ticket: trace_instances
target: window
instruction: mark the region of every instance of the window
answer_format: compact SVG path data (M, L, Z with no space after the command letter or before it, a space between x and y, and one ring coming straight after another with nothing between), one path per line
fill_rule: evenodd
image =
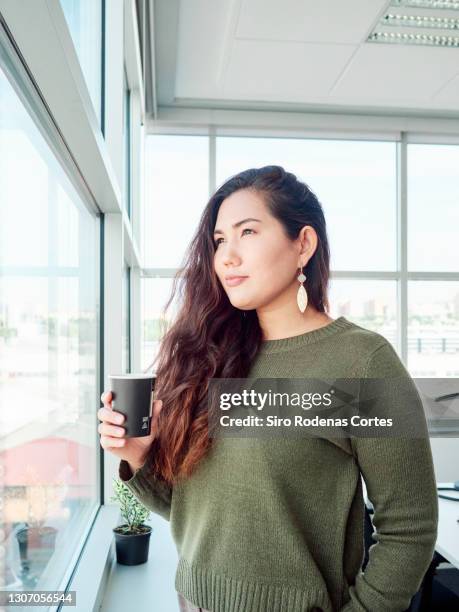
M81 66L96 114L101 124L102 103L102 0L60 0L61 4Z
M2 410L0 414L1 464L4 476L3 507L3 527L5 534L6 588L14 590L54 590L65 584L66 574L73 566L72 559L78 549L99 503L98 440L95 424L94 406L98 405L99 337L99 218L90 213L6 78L0 69L0 194L0 251L2 268L0 278L0 385Z
M208 138L199 136L182 136L156 135L146 137L145 150L145 204L142 214L142 250L146 264L149 268L164 268L167 278L141 278L142 326L142 369L146 369L156 356L161 336L161 314L172 288L172 278L184 255L187 247L197 227L200 216L209 198L208 166ZM168 315L173 317L179 306L174 302Z
M459 270L459 260L457 210L459 198L458 169L459 165L459 146L444 145L409 144L408 150L408 279L408 350L408 362L410 370L417 377L459 377L459 280L452 275ZM424 275L424 279L416 277L416 273Z
M141 282L141 302L142 306L141 317L142 322L141 339L142 352L141 359L141 365L142 371L146 370L152 363L158 352L159 343L166 326L175 316L178 310L178 306L177 297L170 307L166 321L162 316L163 309L172 291L172 278L143 278ZM180 282L178 289L180 292Z
M439 377L443 378L454 377L459 378L459 281L448 281L436 280L432 281L410 281L408 285L408 360L410 371L417 377Z
M344 316L361 326L379 333L392 343L394 347L398 345L396 308L397 304L397 291L396 282L391 280L330 279L329 298L332 318Z
M409 271L442 272L455 272L459 271L458 222L459 182L458 178L459 158L459 146L451 145L420 145L410 144L408 148L408 267Z
M156 135L146 137L145 150L145 204L143 217L142 250L147 267L173 268L178 267L195 230L202 212L209 197L208 166L208 137L192 136L172 136Z

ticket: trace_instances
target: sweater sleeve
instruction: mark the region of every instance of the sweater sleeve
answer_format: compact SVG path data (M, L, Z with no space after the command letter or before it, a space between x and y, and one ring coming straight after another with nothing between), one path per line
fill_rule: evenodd
M150 461L148 460L132 474L129 464L125 460L121 460L119 466L119 477L129 488L142 504L144 504L148 509L169 521L170 515L172 492L172 488L166 483L157 478L151 471Z
M417 437L403 437L395 431L388 437L366 438L353 436L351 443L359 468L365 482L368 496L374 508L373 522L375 531L365 571L360 570L349 590L350 599L339 612L402 612L408 608L412 598L419 588L434 554L438 524L438 501L433 461L426 419L421 398L414 382L389 341L373 351L368 361L364 378L399 378L409 393L390 393L390 406L384 405L384 397L380 398L381 413L394 417L395 428L398 416L407 423L411 418L416 425ZM361 389L365 383L363 379Z

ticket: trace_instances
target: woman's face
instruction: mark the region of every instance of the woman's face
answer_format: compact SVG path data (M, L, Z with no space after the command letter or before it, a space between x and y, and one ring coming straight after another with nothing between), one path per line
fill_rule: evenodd
M299 266L301 246L299 240L291 241L287 236L280 222L270 214L262 196L253 191L242 189L232 194L223 201L219 209L214 232L214 242L218 243L214 256L214 265L215 271L232 305L241 310L256 309L268 305L294 286L298 285L296 278ZM226 276L242 276L246 277L241 283L231 285ZM252 220L239 223L249 218Z

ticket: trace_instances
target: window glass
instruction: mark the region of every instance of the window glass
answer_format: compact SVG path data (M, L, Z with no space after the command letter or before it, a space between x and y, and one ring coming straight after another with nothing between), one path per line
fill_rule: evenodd
M459 170L459 146L445 145L414 145L408 145L408 270L413 271L440 271L457 272L459 268Z
M408 361L410 372L415 377L459 377L459 282L439 281L409 281L408 286Z
M197 228L200 216L209 198L208 163L208 137L153 135L146 138L145 149L145 193L142 229L142 247L146 267L178 267L189 243Z
M99 123L101 122L102 67L102 0L60 0L63 11L66 19L85 79Z
M397 308L396 282L391 280L343 279L330 279L329 298L331 307L330 316L334 318L344 316L358 325L376 332L384 336L398 351L397 326Z
M152 363L157 354L160 341L165 324L169 324L175 317L178 311L179 299L178 294L171 305L166 319L163 318L162 311L171 293L173 280L172 278L141 278L142 325L141 340L142 349L141 364L142 371L148 368ZM178 286L178 292L180 292L180 280Z
M98 444L94 408L98 399L99 255L99 219L90 214L4 75L0 70L0 372L0 463L3 473L2 509L5 561L5 588L13 590L53 590L58 588L70 568L99 501Z

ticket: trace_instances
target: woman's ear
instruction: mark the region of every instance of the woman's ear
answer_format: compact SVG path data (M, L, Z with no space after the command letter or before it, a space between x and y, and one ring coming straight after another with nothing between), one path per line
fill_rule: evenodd
M300 231L299 237L300 245L300 255L303 256L307 255L307 259L303 265L305 266L316 250L318 241L317 236L315 229L311 226L308 225L303 227Z

